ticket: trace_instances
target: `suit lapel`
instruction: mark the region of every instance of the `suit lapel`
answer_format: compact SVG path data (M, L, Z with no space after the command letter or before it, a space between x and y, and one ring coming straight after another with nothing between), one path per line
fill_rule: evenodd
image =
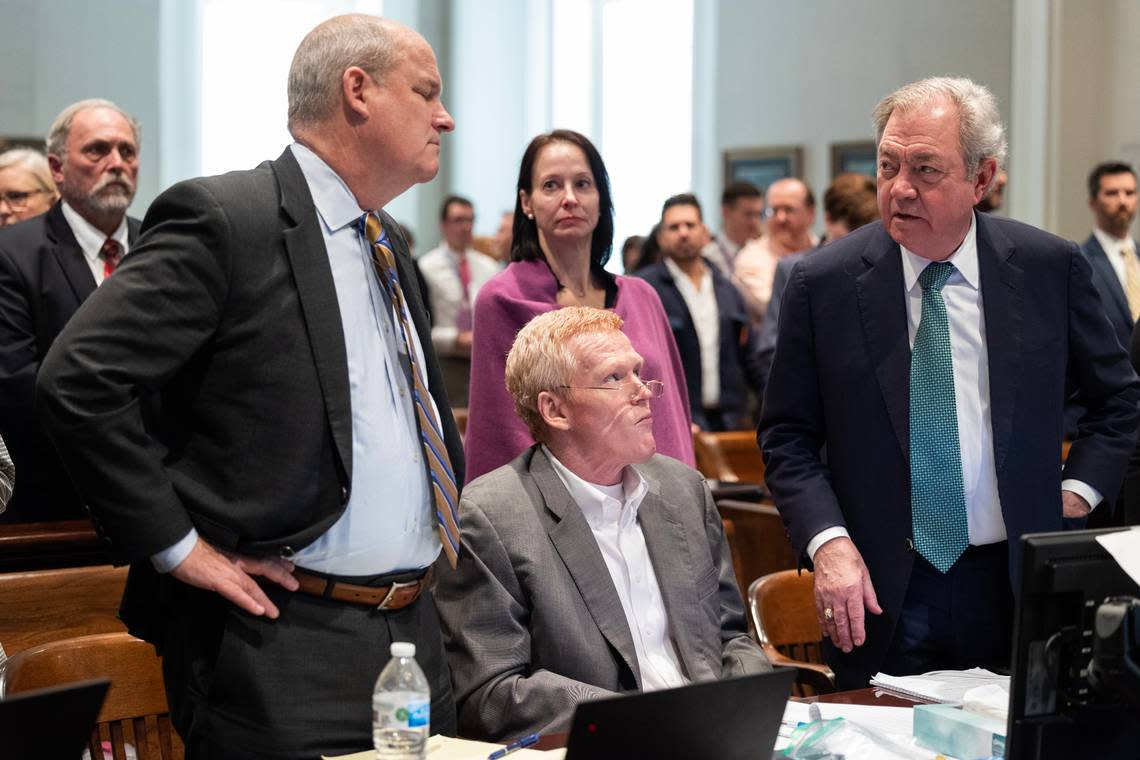
M855 277L857 299L864 336L880 389L901 449L905 458L909 463L909 372L911 359L900 247L883 231L869 242L861 258L866 269Z
M680 507L667 500L659 491L659 484L647 479L649 488L638 510L638 518L662 596L670 629L689 678L693 680L717 676L700 657L701 647L695 633L702 629L698 616L699 604L694 584L696 574L695 565L681 525L673 513Z
M584 602L599 630L633 674L638 688L642 684L635 649L624 611L605 562L584 516L559 478L548 458L541 449L537 449L531 459L530 472L543 497L547 510L556 518L548 527L548 535L573 579Z
M47 213L46 226L51 247L51 252L63 273L77 300L80 304L95 290L96 282L86 259L62 211L61 202L57 202Z
M318 375L331 432L345 475L352 477L352 426L346 348L332 273L311 195L301 170L290 150L286 149L280 158L271 164L280 185L282 211L292 224L283 231L285 246L293 272L304 315L305 326Z
M1023 287L1024 273L1017 261L1014 245L1006 238L982 215L977 215L977 243L980 279L989 369L989 381L995 465L999 475L1009 447L1013 415L1019 385L1023 343Z
M1089 253L1088 258L1099 278L1104 284L1102 297L1107 289L1108 301L1104 305L1106 309L1115 309L1118 313L1116 318L1125 324L1132 323L1131 312L1127 302L1127 298L1115 269L1095 235L1091 235L1084 246Z

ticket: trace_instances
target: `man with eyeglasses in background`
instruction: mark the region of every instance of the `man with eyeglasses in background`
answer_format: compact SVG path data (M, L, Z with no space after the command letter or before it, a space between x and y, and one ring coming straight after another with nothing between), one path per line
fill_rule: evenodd
M639 376L644 362L621 331L622 319L611 311L569 306L537 316L520 331L506 361L506 384L536 443L513 461L465 485L461 502L462 544L457 572L440 574L436 595L455 685L460 736L500 740L537 732L566 731L577 702L631 690L651 690L769 670L769 662L747 633L742 603L717 511L704 478L683 463L655 453L651 401L661 395L662 382Z
M83 504L34 415L34 385L40 364L58 334L87 297L109 276L133 245L141 224L126 213L135 195L138 170L139 132L137 121L109 100L89 99L65 107L51 126L46 143L50 176L62 197L42 214L0 230L0 431L20 472L20 481L0 522L54 521L85 517ZM39 203L46 193L21 198L8 191L5 202Z
M771 296L776 263L785 256L817 246L820 240L810 231L815 215L815 198L809 186L801 180L794 178L784 178L772 183L767 190L767 206L765 213L767 233L764 238L750 242L741 249L735 260L734 275L745 300L754 326L758 327L762 324Z

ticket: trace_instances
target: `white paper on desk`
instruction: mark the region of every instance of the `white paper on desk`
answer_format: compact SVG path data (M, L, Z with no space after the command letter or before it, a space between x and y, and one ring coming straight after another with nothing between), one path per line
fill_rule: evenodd
M1097 542L1112 556L1123 570L1131 577L1133 581L1140 585L1140 527L1134 527L1129 530L1120 531L1096 537Z
M981 668L972 668L959 671L935 671L916 676L891 676L880 672L875 674L870 681L870 685L910 697L918 697L925 700L957 705L962 703L965 694L976 687L993 684L1002 685L1009 691L1009 676L1003 676Z
M489 754L505 745L453 738L435 735L428 738L426 756L428 760L486 760ZM558 760L564 756L565 750L561 749L546 752L527 748L514 751L508 757L514 760ZM375 750L347 755L323 758L323 760L376 760Z

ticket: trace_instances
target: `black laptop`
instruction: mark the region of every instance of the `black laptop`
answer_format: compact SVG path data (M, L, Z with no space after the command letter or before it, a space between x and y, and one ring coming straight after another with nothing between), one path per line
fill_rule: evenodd
M581 703L575 712L567 746L566 760L627 760L632 757L673 757L753 760L771 756L787 701L790 696L796 674L794 669L778 669L773 672L695 684L673 689L637 693Z
M0 756L7 760L27 760L47 758L63 760L80 760L101 708L110 683L107 679L72 683L61 686L22 692L0 700Z

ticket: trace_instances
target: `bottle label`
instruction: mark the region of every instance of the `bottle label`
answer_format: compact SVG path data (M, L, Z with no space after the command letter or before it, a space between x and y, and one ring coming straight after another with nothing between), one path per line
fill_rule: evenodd
M388 693L383 695L376 695L374 702L375 721L380 727L391 728L422 728L430 726L430 701L419 694L405 693Z

